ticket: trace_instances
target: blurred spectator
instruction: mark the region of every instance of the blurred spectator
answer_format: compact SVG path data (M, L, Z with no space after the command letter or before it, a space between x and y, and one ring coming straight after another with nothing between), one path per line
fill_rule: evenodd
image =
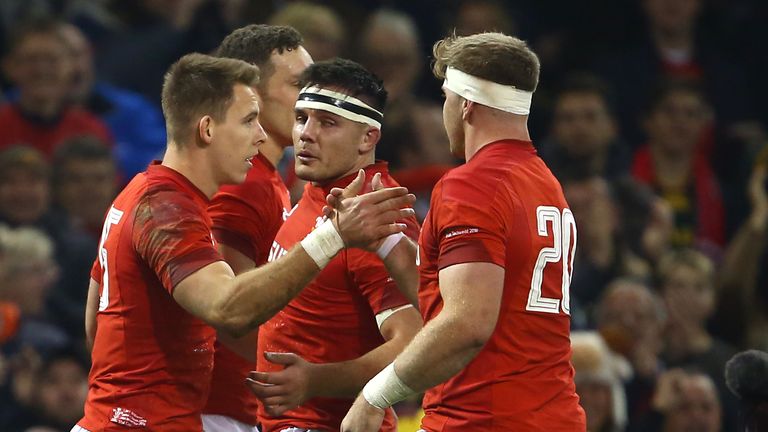
M668 202L674 212L675 227L671 240L672 245L678 247L696 245L703 248L723 247L725 241L724 210L719 186L708 160L697 147L701 142L711 111L702 94L695 85L682 81L669 81L663 83L654 95L645 120L645 125L648 135L648 143L635 154L632 169L633 176L640 181L650 185Z
M241 20L246 16L242 12L248 2L241 0L136 0L132 1L109 1L111 11L119 20L119 24L111 28L101 29L102 35L97 39L92 39L95 43L97 76L116 86L138 92L158 106L164 74L170 65L181 56L190 52L212 52L231 30L241 25Z
M67 336L50 322L46 308L46 296L56 280L58 269L53 259L53 245L50 239L40 231L29 228L20 228L10 232L2 239L6 253L3 263L2 275L3 279L0 283L0 301L16 304L20 312L20 319L17 332L0 347L6 355L13 355L25 348L32 348L39 352L46 352L66 344L68 340Z
M362 64L383 80L389 98L393 103L409 97L422 69L422 60L420 56L420 45L418 33L415 22L407 15L401 12L389 9L381 9L372 13L365 25L363 33L359 40L358 55Z
M22 225L30 225L38 223L48 211L50 202L49 167L42 154L33 148L25 146L14 146L0 151L0 221L14 227ZM56 224L55 220L50 222Z
M578 244L570 288L576 304L589 311L611 281L620 277L646 278L651 275L649 266L628 249L624 241L621 229L620 211L613 199L609 183L601 177L590 175L562 180L563 190L578 227ZM578 316L573 314L574 326L578 326Z
M43 18L24 23L12 36L10 50L3 60L4 72L16 86L18 91L17 101L0 106L0 127L4 132L0 137L0 148L19 143L25 143L38 149L47 155L52 154L56 146L62 141L73 136L86 135L93 135L107 142L111 142L111 136L106 126L94 116L80 109L67 106L72 76L72 60L61 35L62 23L51 19Z
M67 216L71 226L90 234L95 243L99 240L106 211L117 193L116 166L109 148L97 140L90 138L78 138L63 143L55 152L53 167L54 202Z
M635 144L641 134L637 127L643 105L647 100L646 96L660 79L667 77L696 80L700 82L708 99L712 101L719 121L726 126L751 118L753 109L747 84L746 75L740 60L733 55L734 50L727 46L721 47L716 32L701 26L702 0L642 0L642 10L647 20L647 29L642 39L634 46L622 47L621 53L609 57L600 62L598 68L620 96L617 107L624 134Z
M674 227L674 215L668 203L653 193L648 185L640 183L628 176L626 176L612 182L613 195L615 202L620 210L618 218L621 224L624 241L629 250L646 261L653 268L660 257L669 249L671 237Z
M582 170L602 176L609 180L625 175L629 167L630 155L626 144L620 140L618 126L613 117L609 103L609 98L605 84L598 78L589 74L577 74L569 77L562 86L554 102L554 111L549 140L542 145L541 156L556 176L562 177L566 170Z
M672 369L661 375L653 399L653 411L643 421L639 426L632 429L639 432L644 431L685 432L689 431L704 432L721 432L721 425L722 409L715 386L711 378L704 374L695 372L689 372L679 369Z
M624 432L627 421L626 397L623 386L623 381L631 375L631 367L622 359L612 354L599 334L591 331L571 331L572 361L575 372L576 391L587 416L587 430L591 432Z
M667 367L693 368L709 376L716 385L723 410L724 425L735 427L737 416L737 407L736 400L726 388L723 372L726 362L736 353L735 349L724 342L712 336L707 329L707 321L715 312L717 297L715 286L716 281L713 263L702 253L689 249L669 252L660 260L658 270L660 292L665 302L668 316L667 323L664 333L665 342L664 357Z
M652 399L657 377L662 369L660 357L663 346L662 333L666 316L663 304L657 296L644 284L628 279L617 279L610 284L601 298L595 313L597 329L613 352L621 355L628 360L632 367L634 374L625 387L627 398L629 423L634 424L650 412Z
M115 151L122 175L127 179L144 170L151 160L160 158L165 148L166 136L164 120L159 109L140 95L111 85L102 81L96 81L92 50L89 42L78 28L70 24L64 24L62 28L62 34L65 42L69 48L73 61L73 81L71 98L75 104L100 117L108 126L115 140Z
M361 63L383 80L388 94L388 106L384 113L385 121L381 144L377 147L377 157L388 161L393 169L418 167L422 165L441 164L453 160L449 154L443 127L437 127L435 120L443 118L439 106L416 97L413 92L416 83L423 68L418 31L414 22L409 16L401 12L389 9L380 9L369 16L359 41L358 53Z
M478 33L494 31L510 35L517 35L517 26L502 2L494 0L473 0L469 1L463 1L459 4L455 19L455 31L458 36L466 36Z
M50 208L51 200L50 170L46 161L38 151L26 146L16 146L0 151L0 223L4 223L12 227L35 227L46 233L55 244L55 258L62 272L56 288L51 293L50 300L57 311L56 321L75 337L82 335L84 331L82 323L88 278L96 251L96 241L70 226L65 219Z
M7 373L4 380L0 382L0 430L11 432L19 432L24 431L36 424L39 416L34 407L34 395L37 382L37 374L42 363L42 357L33 349L28 347L8 357Z
M346 36L347 32L344 23L334 10L324 5L301 1L297 1L289 4L270 18L268 23L272 25L281 25L293 27L303 36L303 45L315 61L328 60L340 56L345 50Z
M38 416L36 427L50 427L60 431L68 431L82 416L88 389L88 363L78 351L72 348L67 348L54 353L46 357L37 375L33 401L34 409Z
M768 247L768 158L759 157L753 169L748 187L748 193L752 207L751 213L739 229L727 248L720 273L721 309L718 313L717 323L726 338L734 343L768 350L768 285L764 283L766 275L766 264Z
M768 353L757 350L748 350L737 354L727 362L725 369L725 376L728 388L740 399L742 405L743 419L743 427L739 431L754 432L768 430Z

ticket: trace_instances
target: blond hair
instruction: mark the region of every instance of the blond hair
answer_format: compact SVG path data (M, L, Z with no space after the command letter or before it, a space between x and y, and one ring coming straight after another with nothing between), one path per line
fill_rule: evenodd
M540 69L539 59L523 40L497 32L486 32L463 37L452 35L435 43L433 47L434 62L433 67L433 74L440 79L445 78L446 67L452 67L468 74L503 85L509 85L524 91L535 91L538 84Z

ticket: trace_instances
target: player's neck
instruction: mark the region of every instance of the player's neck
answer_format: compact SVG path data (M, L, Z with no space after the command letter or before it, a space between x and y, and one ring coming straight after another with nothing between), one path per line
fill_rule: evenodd
M464 123L465 139L465 158L467 162L482 148L486 145L501 140L513 140L530 141L530 137L527 126L527 116L514 116L510 115L505 119L498 119L496 114L477 115L470 121Z
M214 175L211 171L208 163L202 158L202 154L193 150L179 146L173 143L169 143L161 165L163 165L176 171L186 178L210 199L218 190L220 186L217 182Z
M269 137L259 148L259 152L271 163L273 167L277 167L278 164L283 157L285 148Z

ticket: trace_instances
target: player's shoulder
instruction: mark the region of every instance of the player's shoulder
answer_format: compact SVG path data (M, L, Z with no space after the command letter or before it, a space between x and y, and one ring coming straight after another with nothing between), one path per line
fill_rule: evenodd
M505 176L503 171L489 167L485 169L478 169L477 164L464 164L453 169L441 178L435 188L438 192L440 200L456 201L479 204L488 202L490 200L494 199L505 182Z
M147 175L144 187L137 191L137 221L146 221L150 219L159 224L187 222L191 218L198 219L205 214L205 208L201 199L195 197L193 192L171 179Z

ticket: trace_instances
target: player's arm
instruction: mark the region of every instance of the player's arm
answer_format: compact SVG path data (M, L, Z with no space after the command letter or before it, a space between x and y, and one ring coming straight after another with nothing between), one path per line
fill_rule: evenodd
M492 334L497 322L503 290L504 269L496 264L480 262L454 264L439 271L439 283L444 305L440 313L417 334L395 361L368 382L343 422L342 431L378 430L384 412L370 402L386 408L412 394L422 392L449 379L464 368L480 351Z
M244 336L238 338L231 335L225 331L217 332L217 339L231 350L247 360L251 361L255 361L255 357L257 336L257 332L255 329ZM256 267L253 259L234 248L227 245L219 241L218 246L219 252L232 269L235 275L241 274Z
M227 331L236 336L242 336L267 320L281 309L344 247L357 247L369 244L395 233L403 231L404 226L393 222L413 215L413 210L409 207L415 199L405 188L387 188L351 198L337 211L337 215L316 229L280 259L235 277L233 271L226 263L219 261L206 265L185 278L174 287L173 294L175 300L188 311L218 329ZM365 175L361 169L357 179L348 187L360 190Z
M382 260L387 270L404 296L409 300L414 307L418 308L418 295L419 277L418 268L416 264L418 251L417 246L414 241L404 235L396 235L399 239L389 253L385 255Z
M90 351L93 346L95 338L97 326L97 322L96 317L98 309L100 284L98 282L91 278L89 282L85 313L85 325L86 345Z
M418 308L418 293L419 277L417 265L418 249L416 242L412 240L404 233L398 233L379 242L371 251L375 251L382 260L388 272L392 277L401 291L414 307ZM340 206L340 199L350 196L345 194L345 189L333 188L327 197L327 204L326 211ZM372 179L371 186L373 190L379 190L384 188L380 173L376 173ZM418 225L414 219L415 230L410 235L414 238L418 238Z
M380 331L386 342L362 356L352 360L342 362L322 364L311 363L292 353L265 353L265 357L268 361L286 366L283 370L276 372L251 372L249 385L256 396L259 397L270 415L277 416L300 405L306 400L317 397L352 398L357 395L365 383L394 359L413 338L422 326L422 320L417 311L409 305L405 305L387 317L381 324Z

